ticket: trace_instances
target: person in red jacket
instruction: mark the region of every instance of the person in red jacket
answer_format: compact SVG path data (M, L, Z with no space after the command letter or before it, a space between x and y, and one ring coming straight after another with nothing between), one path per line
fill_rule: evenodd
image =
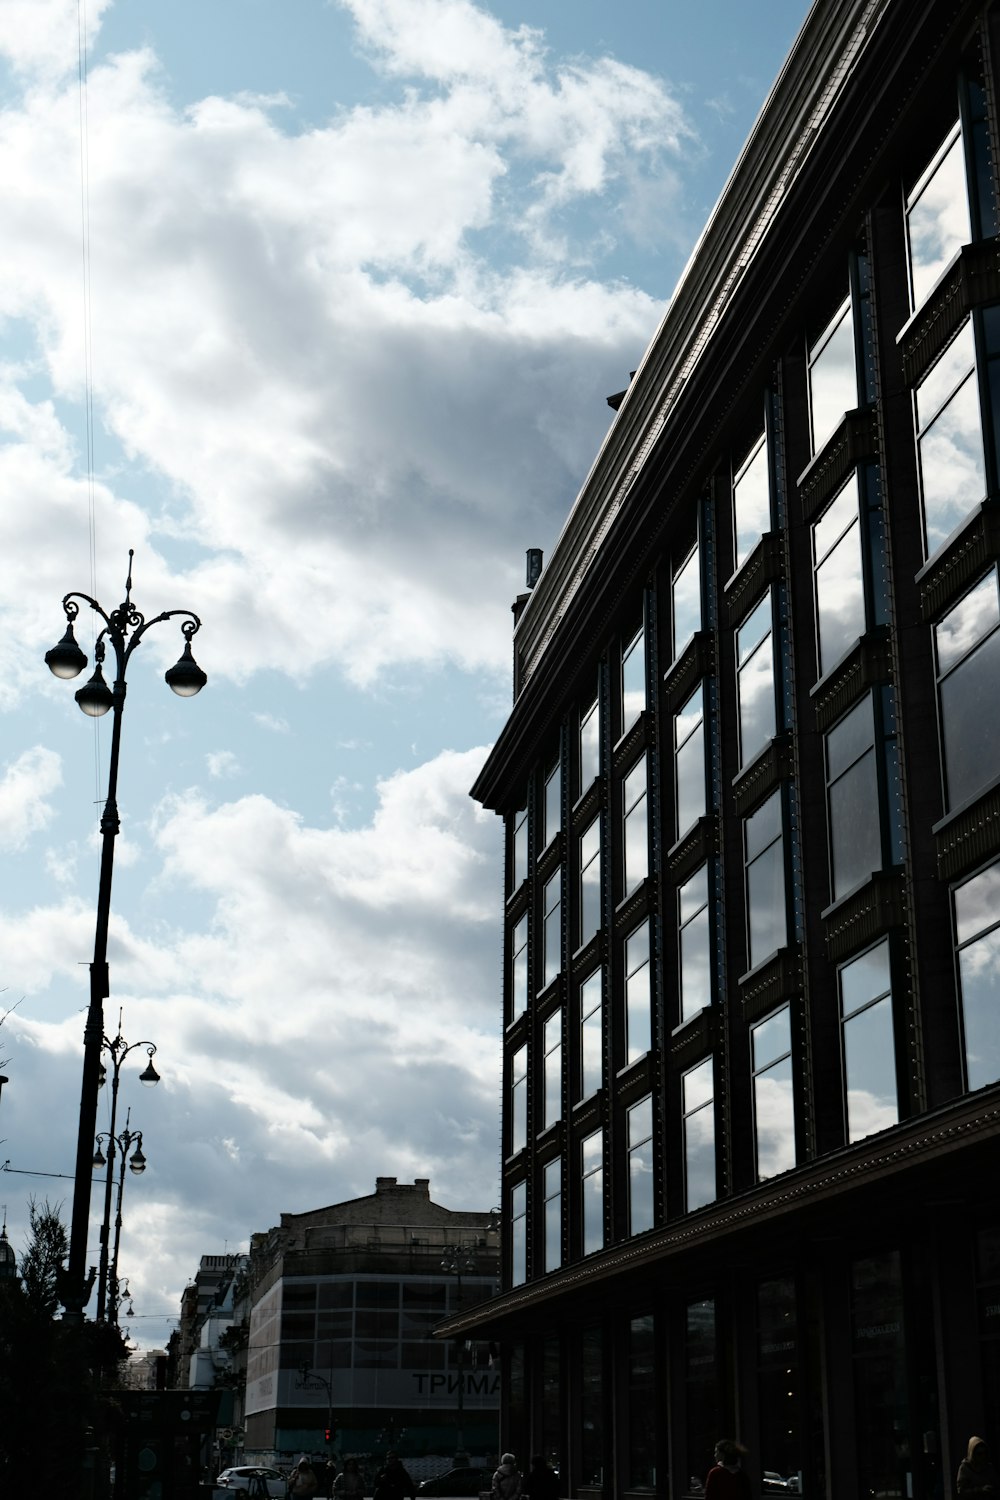
M704 1500L752 1500L752 1492L749 1479L742 1467L741 1458L747 1450L733 1440L726 1438L718 1441L714 1451L715 1461L706 1478Z

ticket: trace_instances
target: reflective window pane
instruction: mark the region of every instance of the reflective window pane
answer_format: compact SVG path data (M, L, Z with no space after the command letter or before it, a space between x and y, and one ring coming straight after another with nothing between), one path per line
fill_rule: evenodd
M1000 1079L1000 862L997 862L955 889L954 898L957 937L959 944L959 970L968 1088L975 1089Z
M626 996L626 1059L629 1064L649 1051L651 1044L651 986L649 952L649 923L646 919L625 941Z
M817 452L841 421L845 413L858 407L858 396L854 336L851 304L849 298L842 306L809 353L809 384L812 451Z
M872 697L869 693L827 736L827 751L829 784L828 797L833 895L836 900L883 866Z
M969 371L945 405L922 431L918 439L926 556L931 557L982 499L986 491L982 428L975 371Z
M583 1254L590 1254L604 1247L603 1199L603 1134L598 1131L585 1139L581 1145L583 1213L582 1217L583 1239Z
M511 1006L511 1020L524 1012L527 1007L529 983L527 938L528 934L528 920L525 914L517 924L512 933Z
M629 1188L629 1233L634 1235L654 1227L654 1188L652 1099L648 1096L627 1112Z
M544 1170L545 1223L544 1228L545 1257L545 1271L548 1273L558 1268L561 1262L561 1165L558 1159L547 1164Z
M526 1184L520 1183L511 1190L511 1283L515 1286L523 1284L526 1279L526 1256L527 1244L526 1221Z
M580 837L579 940L581 945L587 942L599 929L601 922L600 897L601 862L600 857L600 819L595 819Z
M858 482L856 474L814 527L815 587L820 673L828 672L866 628L865 601L863 582Z
M749 967L754 968L787 943L787 926L785 902L784 865L780 793L774 793L757 812L746 820L747 879L747 912Z
M646 759L644 755L626 778L623 785L624 828L623 849L624 895L629 894L641 884L648 874L647 777Z
M634 723L646 706L644 633L641 628L623 653L622 666L622 734Z
M527 877L528 867L528 811L526 805L515 813L513 826L512 875L512 888L516 890Z
M585 712L581 720L579 737L580 783L580 795L587 790L599 774L600 760L600 717L598 700L595 700Z
M756 1165L758 1179L764 1179L790 1169L796 1165L794 1118L794 1102L791 1058L787 1057L757 1074L754 1079L754 1113L756 1136Z
M684 1075L682 1082L684 1117L685 1209L689 1212L715 1199L716 1194L715 1169L714 1101L713 1067L712 1060L708 1059Z
M589 977L580 989L581 1027L581 1098L587 1098L599 1089L602 1083L602 997L601 974L597 972Z
M558 1011L545 1022L543 1030L544 1062L543 1084L544 1088L543 1128L548 1128L559 1119L561 1112L562 1080L562 1015Z
M548 985L559 973L561 966L561 873L557 870L544 886L543 895L543 985Z
M527 1140L527 1048L523 1045L512 1057L511 1086L511 1153L522 1150Z
M1000 775L1000 693L996 690L1000 679L1000 631L996 631L941 683L940 694L948 807L953 809L978 795Z
M839 972L844 1038L844 1057L848 1139L853 1141L897 1123L898 1115L889 947L887 939L842 967Z
M758 1071L791 1052L791 1041L790 1011L787 1005L771 1016L757 1024L751 1030L752 1059L754 1071Z
M957 123L907 199L907 224L913 306L918 308L960 248L972 239L961 134Z
M674 727L676 803L677 818L675 835L679 837L706 813L706 791L704 729L704 685L700 685L675 716Z
M946 674L961 658L965 656L1000 623L1000 597L998 593L996 568L992 570L956 604L935 629L935 638L939 673Z
M677 659L690 639L702 626L700 563L699 547L695 547L672 580L673 632L673 659Z
M768 454L766 439L762 436L734 481L733 505L734 513L735 567L740 567L762 535L771 529Z
M707 867L703 866L678 891L680 968L680 1021L685 1022L711 1003L711 957Z
M740 737L740 764L745 766L767 743L775 734L776 723L773 656L771 632L771 600L769 591L737 633L737 684Z

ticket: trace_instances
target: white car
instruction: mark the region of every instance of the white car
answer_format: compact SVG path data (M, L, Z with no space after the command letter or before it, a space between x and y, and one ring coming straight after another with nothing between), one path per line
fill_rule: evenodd
M260 1476L268 1497L277 1497L281 1500L287 1495L288 1481L277 1469L250 1465L228 1468L219 1475L215 1482L218 1487L247 1495L255 1491L260 1492L261 1486L258 1482L251 1491L251 1482L254 1476Z

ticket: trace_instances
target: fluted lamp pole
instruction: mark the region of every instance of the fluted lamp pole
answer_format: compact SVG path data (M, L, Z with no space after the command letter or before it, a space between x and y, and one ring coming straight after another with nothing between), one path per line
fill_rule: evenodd
M90 968L90 999L84 1037L84 1056L69 1254L62 1292L65 1321L82 1322L97 1271L86 1271L87 1245L91 1198L92 1155L104 1032L103 1002L109 993L107 946L115 841L120 826L116 796L122 713L126 694L125 674L131 655L151 626L179 616L185 645L179 661L165 673L165 681L178 696L191 697L199 692L208 679L191 654L191 640L202 624L198 616L186 609L169 610L147 620L131 601L131 548L124 601L108 615L96 600L78 590L67 594L62 601L68 625L61 641L46 654L45 661L55 676L68 680L78 677L87 664L87 657L74 638L74 623L82 600L105 621L95 643L95 669L90 679L75 693L75 701L90 718L113 712L113 721L107 793L100 825L102 841L94 952ZM102 672L109 645L116 667L113 685L109 687Z

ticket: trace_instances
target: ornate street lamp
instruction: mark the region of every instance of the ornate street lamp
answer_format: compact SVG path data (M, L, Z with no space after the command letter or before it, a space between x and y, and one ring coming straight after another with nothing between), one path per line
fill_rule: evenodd
M114 1327L118 1325L119 1284L117 1275L122 1221L122 1205L126 1166L135 1175L141 1175L148 1165L142 1151L142 1132L129 1130L130 1110L126 1118L126 1128L117 1138L108 1132L101 1132L96 1138L97 1149L92 1159L92 1165L99 1168L107 1164L109 1181L116 1146L120 1153L120 1157L115 1224L114 1246L109 1273L106 1266L107 1238L102 1242L102 1267L105 1279L105 1289L111 1289L107 1299L108 1322ZM101 1140L108 1142L108 1153L106 1158L101 1149ZM131 1149L133 1153L129 1160L128 1153Z
M143 1040L128 1045L121 1032L122 1014L120 1010L118 1033L114 1039L103 1038L103 1051L110 1054L112 1074L110 1118L109 1130L106 1134L108 1142L104 1206L100 1235L100 1261L96 1317L97 1321L104 1320L108 1297L109 1246L111 1206L116 1148L116 1118L120 1071L127 1055L137 1048L145 1048L148 1055L147 1067L139 1075L139 1081L146 1086L154 1086L160 1079L152 1060L157 1050L155 1043ZM108 1072L102 1062L99 1072L99 1088L105 1083ZM95 1156L94 1165L101 1165ZM133 1158L132 1170L137 1171Z
M97 718L112 710L113 722L107 793L100 824L102 843L94 953L90 968L90 1000L84 1036L84 1056L76 1166L68 1264L64 1282L63 1301L66 1320L81 1323L96 1272L86 1273L86 1253L91 1197L91 1143L95 1134L101 1051L104 1044L103 1002L109 993L107 946L115 840L120 828L116 796L122 713L126 694L125 672L132 654L149 628L179 615L185 646L179 661L164 674L172 691L185 698L197 694L208 679L191 654L191 641L201 624L199 617L189 610L168 610L147 621L131 600L131 568L133 552L130 548L125 600L108 615L95 599L75 590L62 600L68 626L61 641L46 654L45 661L55 676L67 680L77 677L87 665L87 658L75 639L73 625L83 600L105 621L95 644L95 671L74 697L86 715ZM113 685L109 688L102 671L109 644L114 655L115 673Z

